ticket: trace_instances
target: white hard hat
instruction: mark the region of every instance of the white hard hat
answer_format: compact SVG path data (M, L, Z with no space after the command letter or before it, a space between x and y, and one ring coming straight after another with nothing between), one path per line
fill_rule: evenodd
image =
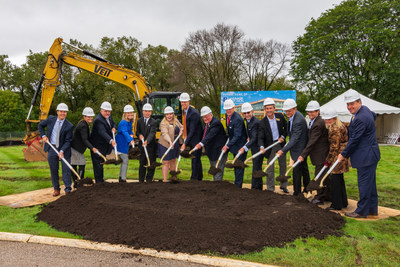
M243 113L253 111L253 108L251 104L247 102L246 102L242 104L242 106L241 110Z
M59 103L57 106L56 110L59 111L69 111L68 108L68 106L64 103Z
M134 112L134 108L130 105L129 104L125 106L124 107L124 113L129 112Z
M201 116L204 116L210 113L212 113L212 110L207 106L205 106L201 108Z
M143 109L141 110L146 111L152 111L153 109L151 104L147 103L143 105Z
M350 89L345 93L344 98L345 103L348 103L353 102L359 99L361 99L361 98L360 94L356 91L352 89Z
M164 110L164 114L174 113L174 111L172 107L171 106L167 106Z
M283 104L283 108L282 108L284 111L297 107L297 105L294 99L289 98L285 100Z
M82 115L91 117L95 116L93 109L89 107L85 107L83 110Z
M265 106L270 105L275 105L275 101L271 98L266 98L264 101L263 105Z
M181 93L180 98L179 96L179 101L190 101L190 97L188 93Z
M338 116L336 109L332 108L328 108L330 107L321 109L321 118L325 120L325 119L329 119L334 118Z
M320 106L318 102L314 100L312 101L311 101L308 103L306 108L305 111L315 111L320 109Z
M112 111L112 108L110 103L106 101L102 103L100 108L104 110L111 111Z
M230 99L226 99L228 100L225 100L223 106L224 110L230 109L234 107L235 106L234 102Z

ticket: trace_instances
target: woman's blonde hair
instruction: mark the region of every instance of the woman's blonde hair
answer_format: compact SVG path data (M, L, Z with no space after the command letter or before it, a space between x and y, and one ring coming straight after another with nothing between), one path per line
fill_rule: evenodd
M338 117L334 117L336 118L335 122L334 122L329 126L327 126L328 129L333 126L335 125L339 128L340 128L344 125L343 124L339 118Z
M134 117L130 120L127 119L126 114L127 113L123 113L122 118L124 120L128 121L129 122L133 121Z
M173 126L175 129L176 124L177 126L176 121L175 114L173 114L173 120L172 118L173 122ZM168 123L170 122L166 119L166 115L168 114L165 114L163 119L162 119L161 123Z

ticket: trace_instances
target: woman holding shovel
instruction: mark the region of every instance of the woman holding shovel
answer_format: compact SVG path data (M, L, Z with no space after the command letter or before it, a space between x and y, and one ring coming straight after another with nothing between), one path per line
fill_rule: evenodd
M327 129L328 129L329 151L328 155L325 161L325 166L329 167L332 164L336 161L338 156L344 149L347 145L348 139L347 128L337 117L337 111L330 108L324 109L326 110L321 110L321 116L325 121ZM333 170L330 179L330 196L332 204L328 209L331 210L340 210L343 208L347 207L348 203L344 179L344 173L349 171L349 160L347 159L340 162Z
M83 119L79 121L74 131L71 146L71 164L74 169L79 175L81 179L84 179L85 167L86 161L85 163L85 158L84 153L87 147L96 154L98 150L93 146L89 140L90 130L90 125L93 121L95 115L93 109L89 107L85 107L82 113ZM75 176L72 176L74 183L73 187L77 189L77 181ZM77 167L79 166L79 172Z
M116 137L117 150L122 161L120 168L119 181L121 183L126 183L127 170L129 161L128 154L129 148L134 141L133 137L132 124L134 113L134 108L130 105L126 105L124 108L123 118L119 124Z
M178 135L182 134L183 130L183 126L175 117L173 107L167 106L164 110L164 117L160 124L160 129L161 135L159 139L158 150L158 156L162 157L168 149L169 147L173 147L163 159L162 171L163 177L163 182L167 182L168 172L175 170L175 165L176 159L179 155L179 142L176 142L174 146L173 146L173 141Z

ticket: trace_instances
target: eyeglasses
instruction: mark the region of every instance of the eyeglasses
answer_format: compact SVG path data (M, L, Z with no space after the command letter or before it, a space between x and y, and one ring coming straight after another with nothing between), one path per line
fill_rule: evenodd
M250 112L245 112L242 114L247 115L245 114L250 114Z

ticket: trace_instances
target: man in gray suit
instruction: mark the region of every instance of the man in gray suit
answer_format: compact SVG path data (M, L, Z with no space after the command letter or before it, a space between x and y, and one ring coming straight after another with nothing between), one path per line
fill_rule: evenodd
M289 119L288 125L287 129L289 137L289 142L280 150L276 153L280 156L284 153L290 151L290 155L292 159L297 160L306 146L308 139L307 132L308 130L307 123L303 115L297 110L297 106L296 102L292 99L286 99L283 105L283 109L286 113ZM310 176L306 159L303 161L293 169L293 183L294 191L293 195L296 196L301 192L301 177L303 177L304 192L310 180Z

